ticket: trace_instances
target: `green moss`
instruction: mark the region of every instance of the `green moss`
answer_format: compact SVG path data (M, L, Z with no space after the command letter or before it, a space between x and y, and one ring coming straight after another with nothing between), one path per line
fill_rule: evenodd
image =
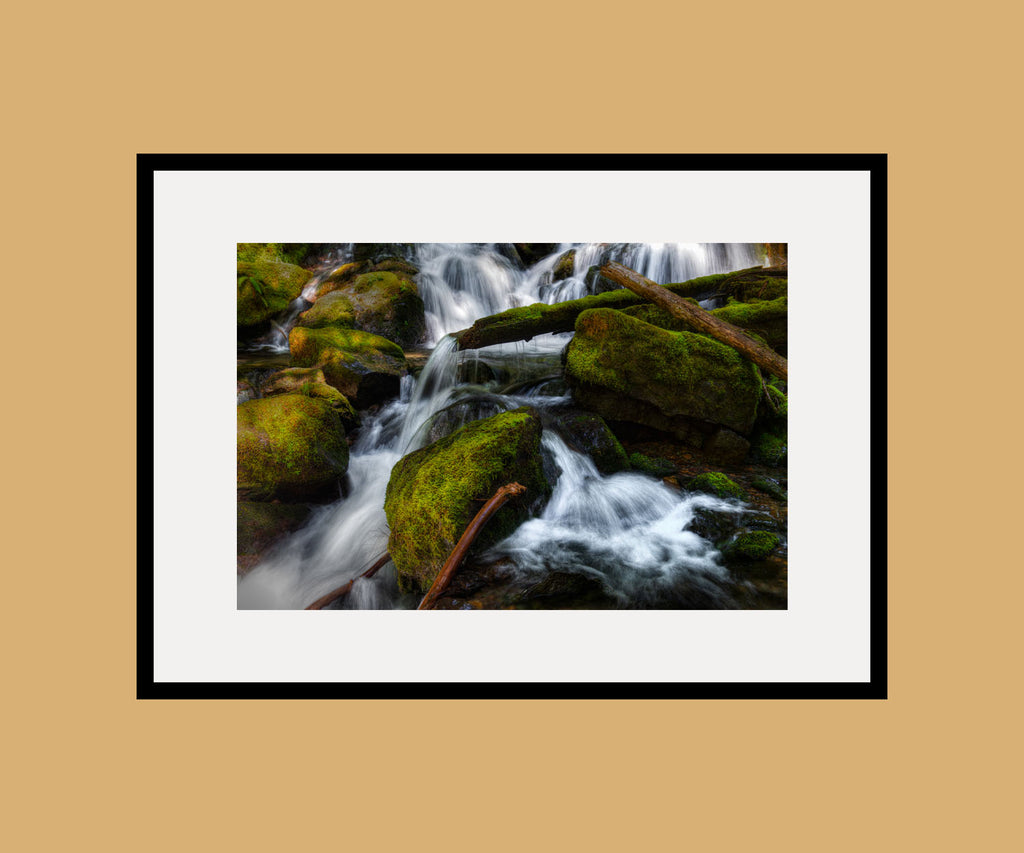
M765 430L755 437L753 444L754 451L757 459L767 465L778 467L784 466L787 460L788 446L788 438L784 431L777 430L773 431Z
M731 348L701 335L663 330L613 310L597 309L583 312L577 319L576 333L567 350L566 377L575 388L590 386L621 393L624 407L621 414L601 413L618 419L629 420L626 402L631 398L652 406L668 417L680 415L726 426L741 433L749 433L754 423L761 386L757 368Z
M630 468L630 462L620 442L608 427L603 418L591 412L573 412L564 417L559 418L559 423L571 443L591 458L600 473L607 475Z
M552 280L557 282L571 277L574 273L574 269L576 254L576 250L568 250L559 256L552 272Z
M780 543L779 536L767 531L754 531L742 534L730 545L725 550L729 557L747 560L760 560L766 558Z
M784 348L787 343L788 298L783 296L775 300L749 303L734 302L709 312L716 317L746 330L759 333L773 349Z
M787 492L774 480L764 477L757 477L752 482L753 487L779 500L784 502L788 500Z
M307 259L315 244L281 243L237 243L237 261L242 262L258 262L263 261L282 262L300 266Z
M336 301L344 298L349 303L356 327L383 336L404 346L411 346L422 339L426 331L424 306L414 282L405 272L377 271L360 275L350 281L338 285L331 297Z
M311 273L295 265L271 261L259 261L254 263L241 262L237 263L237 325L244 328L258 326L283 311L301 294L303 287L311 277Z
M711 494L723 499L737 499L743 501L748 499L747 493L736 483L724 474L719 472L709 472L697 476L686 482L684 489Z
M528 507L551 491L542 473L540 449L541 425L538 415L531 409L519 409L466 425L445 438L403 458L392 471L386 493L385 510L390 528L389 550L398 571L400 585L404 590L427 590L470 521L500 486L514 481L526 486L528 492L504 505L488 523L477 540L476 550L485 548L510 534L527 517Z
M297 325L309 328L321 328L331 326L353 329L355 325L355 311L350 301L343 293L335 291L322 297L308 310L299 315Z
M669 460L659 457L650 457L638 452L635 452L629 456L629 464L634 470L659 478L663 478L672 474L676 471L676 466Z
M297 394L284 395L250 401L237 405L237 473L239 494L264 501L274 497L307 499L335 495L337 481L348 468L348 448L340 416L329 403Z
M310 329L303 327L296 327L292 329L289 342L295 366L315 366L328 350L341 351L346 354L377 353L400 360L404 365L405 355L401 347L387 339L366 331L333 327Z

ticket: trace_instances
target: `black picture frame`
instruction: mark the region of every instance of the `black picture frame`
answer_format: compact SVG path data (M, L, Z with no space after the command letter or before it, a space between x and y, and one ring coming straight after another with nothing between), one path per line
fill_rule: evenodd
M137 155L137 242L138 334L137 375L138 491L137 544L136 695L138 699L818 699L886 699L888 694L887 505L887 155L876 153L824 154L349 154L173 154L145 153ZM154 403L154 174L177 170L198 171L470 170L761 171L858 171L870 174L871 303L870 360L871 528L870 557L870 680L863 682L568 682L564 683L482 682L157 682L154 678Z

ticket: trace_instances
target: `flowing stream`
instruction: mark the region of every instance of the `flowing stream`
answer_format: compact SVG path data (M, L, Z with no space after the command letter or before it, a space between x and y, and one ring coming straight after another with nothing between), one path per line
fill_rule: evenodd
M408 248L409 259L419 267L418 286L425 305L431 356L419 376L403 378L400 396L365 418L350 456L344 491L336 503L317 509L305 525L277 546L238 582L238 607L245 609L300 609L361 573L387 550L388 529L382 505L391 469L404 455L454 431L466 422L530 404L543 413L571 402L560 374L559 353L572 334L544 335L527 344L512 344L459 353L448 334L466 327L479 318L514 306L578 298L592 291L588 268L615 259L662 284L761 264L754 244L565 244L524 271L500 244L419 244ZM719 584L726 576L712 545L686 528L701 507L723 512L739 511L738 505L705 495L685 495L646 475L628 472L602 476L587 456L569 447L554 429L545 428L541 447L554 488L546 508L486 555L489 560L503 559L523 580L538 580L554 570L590 577L625 606L654 606L681 586L724 607ZM370 579L358 579L341 607L377 609L416 607L419 598L399 595L391 564ZM287 350L287 329L307 303L300 299L262 348L278 351ZM576 249L574 274L556 283L551 275L562 252ZM351 257L343 247L322 274ZM306 289L311 295L319 276Z

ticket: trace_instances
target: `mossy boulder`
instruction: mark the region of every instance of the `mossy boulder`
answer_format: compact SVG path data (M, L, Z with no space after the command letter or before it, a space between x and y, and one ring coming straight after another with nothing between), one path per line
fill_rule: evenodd
M723 499L735 499L743 501L747 500L748 496L744 489L723 473L717 472L708 472L696 476L682 484L686 490L707 493Z
M246 501L239 501L237 511L237 570L240 575L257 564L270 547L286 535L301 526L309 516L311 509L310 505Z
M368 261L355 261L341 265L320 281L316 287L316 297L317 301L342 286L349 283L362 274L370 270L372 264Z
M295 265L273 261L258 261L252 263L240 261L237 265L237 325L242 331L257 330L266 325L270 319L284 311L301 293L304 286L312 277L311 273Z
M383 259L373 266L373 271L389 271L414 276L419 273L419 268L407 260L399 257L392 257Z
M524 407L469 424L442 439L403 458L392 470L386 493L385 511L390 528L389 551L398 572L399 587L406 591L426 592L471 520L500 486L514 481L526 486L526 493L509 501L490 519L472 548L477 553L508 536L527 518L531 507L538 508L551 492L543 473L540 447L542 427L537 412Z
M296 324L308 328L322 328L326 327L355 328L355 311L352 304L344 293L334 291L318 299L312 307L298 316Z
M723 549L723 555L729 560L752 561L763 560L780 545L780 538L775 534L768 531L759 530L741 534L731 543Z
M356 328L388 338L403 347L410 347L423 339L426 333L424 305L413 282L406 274L387 271L380 271L363 274L337 288L332 296L338 305L343 297L350 304Z
M358 243L352 245L353 257L355 261L368 261L373 263L396 257L406 259L412 257L415 251L415 244L409 243Z
M585 311L576 319L576 333L566 351L566 377L579 404L613 420L644 424L674 434L690 434L689 420L725 426L741 434L749 433L755 421L761 384L756 367L731 348L699 334L665 331L615 310L602 308Z
M555 413L559 430L569 445L589 456L592 460L600 473L607 475L628 469L631 465L625 451L619 441L609 428L603 418L593 413L575 409Z
M349 453L341 417L329 403L297 394L286 394L281 396L247 401L237 406L237 487L240 499L305 501L326 500L337 497L339 480L347 470Z
M341 392L327 383L322 370L318 368L289 368L273 374L265 379L260 389L263 397L268 397L291 393L326 402L339 414L344 428L348 432L359 426L360 418L353 406Z
M296 325L288 336L293 362L296 366L321 368L328 383L347 397L359 410L397 395L406 366L404 351L398 345L380 336L364 331L331 327L311 329Z

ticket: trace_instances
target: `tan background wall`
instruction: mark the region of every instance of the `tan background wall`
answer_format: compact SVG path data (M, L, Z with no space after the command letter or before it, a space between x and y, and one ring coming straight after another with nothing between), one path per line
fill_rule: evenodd
M1020 223L1015 33L993 3L903 12L898 4L579 4L565 11L552 3L329 5L100 2L22 6L7 14L3 103L6 368L4 514L5 804L15 849L200 850L402 849L997 850L1009 847L1011 809L1019 805L1019 554L1004 545L1016 532L1017 420L1011 415L1020 381L1003 377L1018 306L1015 233ZM886 702L501 703L147 702L134 701L134 243L134 154L140 151L303 151L890 152L891 699ZM970 342L972 309L986 318L985 342Z

